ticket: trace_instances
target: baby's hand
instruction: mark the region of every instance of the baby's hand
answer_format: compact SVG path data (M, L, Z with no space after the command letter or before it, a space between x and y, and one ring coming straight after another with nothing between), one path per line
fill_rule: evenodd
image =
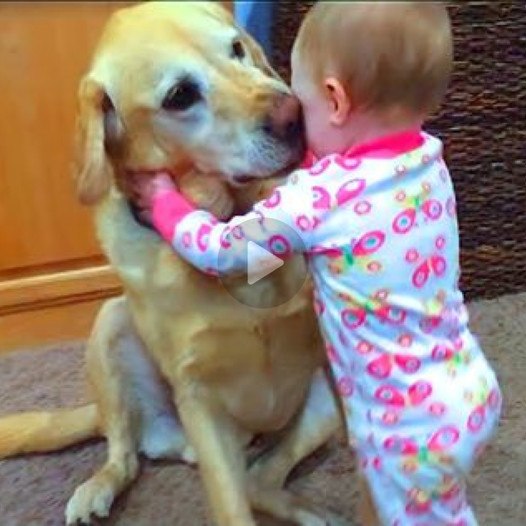
M135 190L135 193L140 202L146 207L150 207L156 197L162 193L174 191L178 191L169 174L165 173L160 173L155 175L147 174L136 174L132 176L132 186Z
M160 173L155 175L138 173L130 176L128 183L128 187L133 201L137 208L141 220L149 224L152 222L152 208L154 199L167 192L178 191L169 174L165 173Z

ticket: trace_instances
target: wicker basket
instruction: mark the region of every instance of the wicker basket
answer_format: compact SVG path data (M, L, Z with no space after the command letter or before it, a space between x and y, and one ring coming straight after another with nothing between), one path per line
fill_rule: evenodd
M463 2L449 5L455 36L455 70L448 95L440 113L427 123L426 129L444 139L446 156L456 186L461 233L462 286L467 298L494 297L502 294L526 290L526 134L524 122L526 118L526 2ZM274 61L279 72L288 80L290 76L290 50L302 16L314 2L290 2L280 1L276 7L273 31Z

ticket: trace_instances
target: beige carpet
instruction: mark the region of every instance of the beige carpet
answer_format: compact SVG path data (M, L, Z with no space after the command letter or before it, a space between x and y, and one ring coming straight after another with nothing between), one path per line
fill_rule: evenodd
M473 476L470 491L481 526L524 526L526 520L526 293L471 305L472 324L499 373L505 395L505 407L500 432ZM0 526L58 526L63 524L63 511L67 500L76 486L88 477L93 470L104 461L105 444L99 441L58 453L0 461ZM18 352L0 360L0 415L11 411L38 407L55 407L80 403L86 399L82 368L82 344L75 344L57 349ZM144 461L142 474L130 490L115 505L111 519L101 524L125 526L201 526L207 524L202 493L197 473L193 468L175 463ZM340 447L332 446L306 462L290 486L297 492L352 519L355 499L355 482L351 455ZM261 524L268 526L278 524L262 517Z

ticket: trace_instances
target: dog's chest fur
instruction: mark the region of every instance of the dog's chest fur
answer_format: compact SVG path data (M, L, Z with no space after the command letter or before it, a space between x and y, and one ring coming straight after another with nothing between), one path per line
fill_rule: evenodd
M296 409L308 386L312 372L322 361L318 331L308 288L304 288L290 301L271 309L250 308L233 298L216 278L205 276L177 257L170 246L154 232L139 225L134 219L124 198L115 193L99 205L96 216L98 234L104 250L122 280L138 330L165 377L186 367L185 377L191 374L194 379L207 385L212 382L232 412L251 429L273 428L288 420ZM292 265L280 276L248 287L245 278L240 278L237 293L262 297L266 294L284 295L294 279L301 279L303 259L298 258L296 266Z
M181 299L181 293L185 296L185 310L191 309L194 302L197 308L202 309L203 304L212 305L216 299L222 303L223 307L237 305L237 309L248 310L229 295L216 278L204 275L179 258L168 244L164 242L156 232L137 223L133 216L125 199L116 192L111 195L99 206L96 216L97 230L103 249L122 280L128 293L135 293L141 296L152 294L166 298L167 310L173 310L168 306L171 302L175 309L175 298ZM254 297L272 294L277 298L276 304L280 304L281 295L287 295L290 287L296 287L295 282L304 278L304 262L299 256L296 262L289 263L286 271L277 273L269 279L249 286L242 276L229 286L236 288L236 296L242 301L244 295L250 296L252 305ZM255 309L254 314L259 318L266 309ZM304 305L300 295L297 303Z

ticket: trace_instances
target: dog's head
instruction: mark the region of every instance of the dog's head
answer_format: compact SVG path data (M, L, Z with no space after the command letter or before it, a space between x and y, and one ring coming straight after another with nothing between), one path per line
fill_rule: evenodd
M118 12L110 19L96 51L92 66L80 84L77 149L78 153L77 179L79 196L82 202L89 204L96 202L109 190L116 174L116 182L130 172L167 170L175 174L193 168L202 173L213 173L234 186L249 176L259 178L268 177L299 161L304 152L302 118L299 104L287 87L269 65L261 49L243 30L236 26L230 14L215 2L148 2Z

